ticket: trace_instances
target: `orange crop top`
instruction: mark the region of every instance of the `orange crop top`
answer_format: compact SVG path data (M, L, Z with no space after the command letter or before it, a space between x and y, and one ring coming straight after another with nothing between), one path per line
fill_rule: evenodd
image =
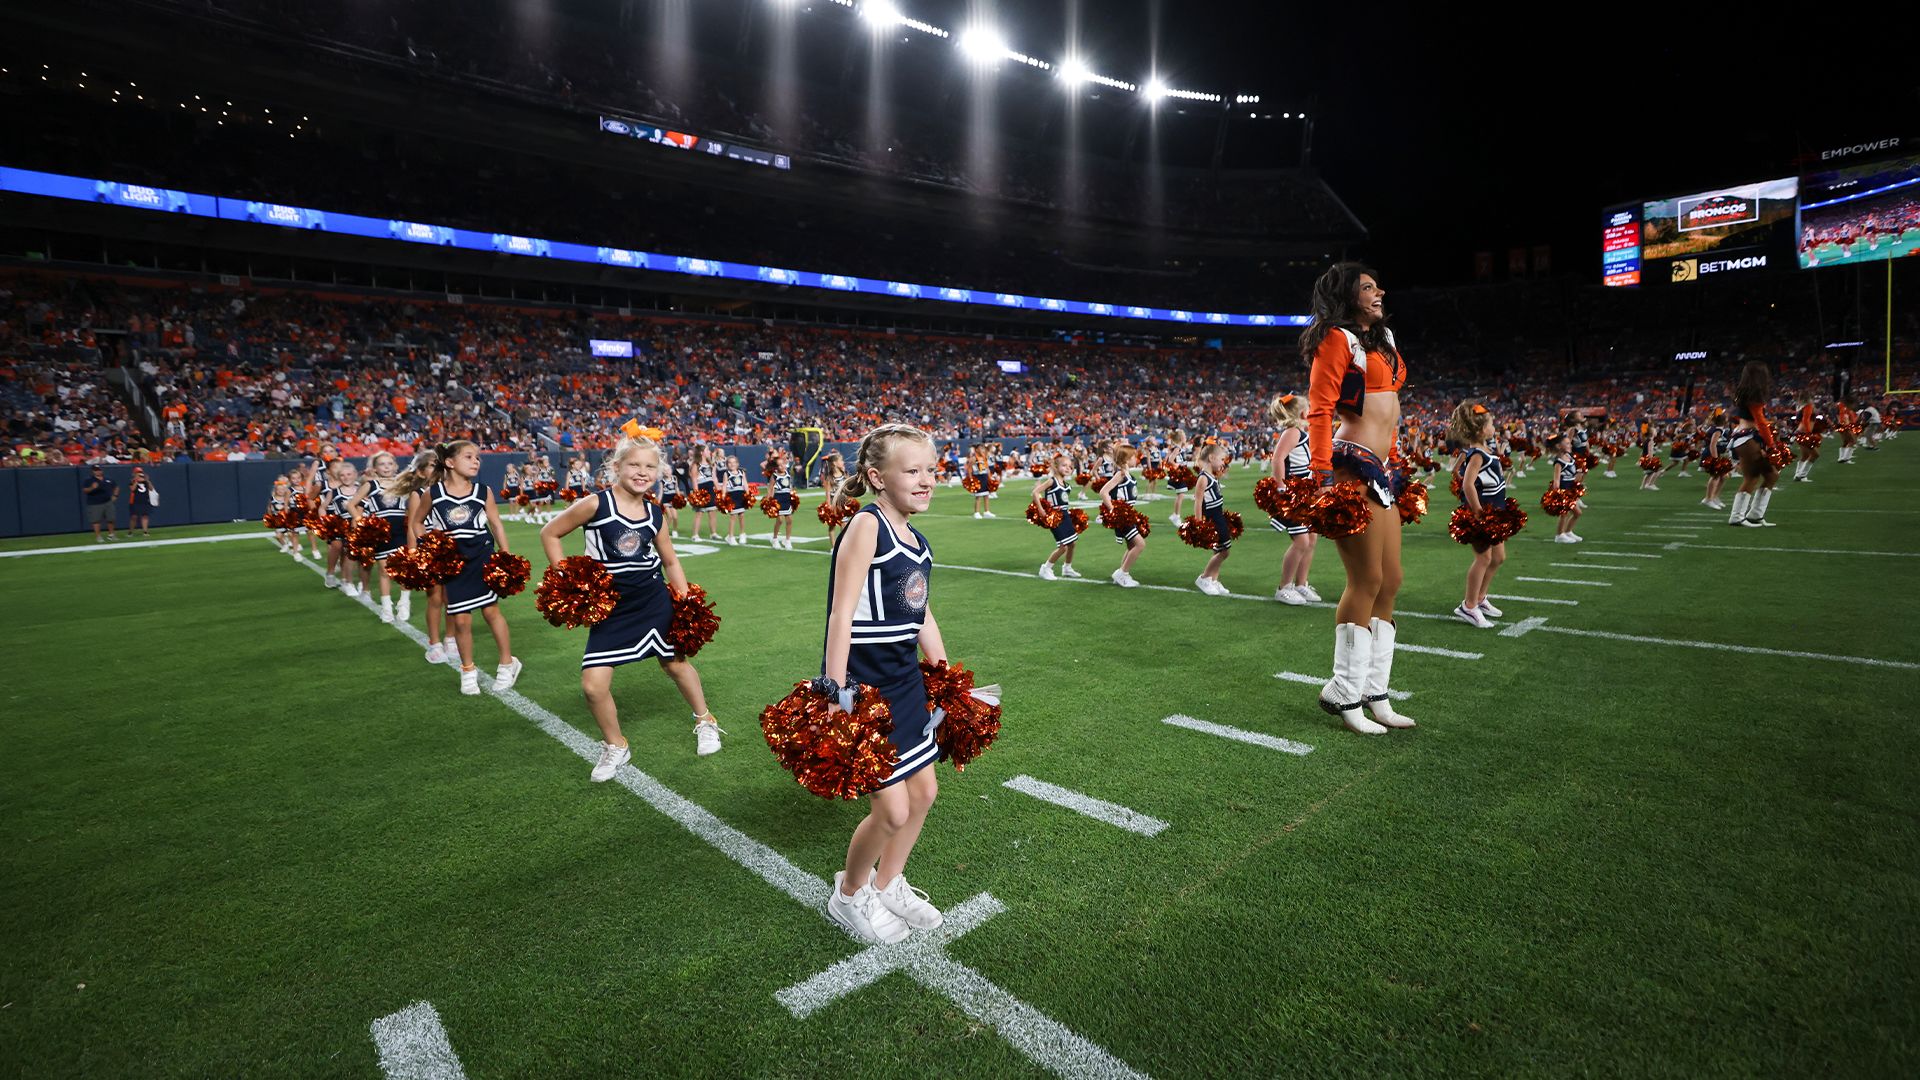
M1336 411L1361 416L1366 393L1397 392L1405 385L1406 369L1389 328L1385 338L1393 353L1363 352L1358 336L1340 327L1329 331L1314 354L1309 378L1307 424L1311 469L1323 474L1331 469L1332 435Z

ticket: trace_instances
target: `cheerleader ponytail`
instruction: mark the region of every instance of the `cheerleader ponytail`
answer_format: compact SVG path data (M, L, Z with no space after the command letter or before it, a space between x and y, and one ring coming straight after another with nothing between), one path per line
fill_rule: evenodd
M885 469L894 446L902 442L919 442L935 450L933 439L924 431L911 425L894 423L875 428L862 439L857 449L854 464L833 494L833 503L838 504L864 496L871 490L868 476L869 470L881 471Z
M388 499L404 499L431 486L438 477L440 451L437 447L422 450L415 454L408 466L391 479L379 484Z

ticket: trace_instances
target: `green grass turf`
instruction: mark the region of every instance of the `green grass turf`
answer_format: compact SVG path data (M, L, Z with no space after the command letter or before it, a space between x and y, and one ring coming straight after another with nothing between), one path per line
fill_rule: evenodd
M1402 652L1394 678L1419 729L1370 740L1340 732L1280 670L1321 673L1330 661L1328 610L938 568L932 599L953 654L1008 690L1002 740L962 775L950 771L909 873L941 905L991 891L1008 909L951 945L949 954L1138 1069L1160 1077L1290 1073L1341 1075L1909 1076L1920 1070L1914 941L1920 933L1914 670L1566 636L1539 629L1516 639L1442 620L1402 618L1402 642L1484 652L1480 662ZM368 1023L420 999L435 1004L470 1075L1038 1075L999 1035L900 974L796 1021L772 996L857 950L821 920L617 786L588 784L585 764L496 700L458 697L453 674L262 541L0 559L9 676L0 692L0 850L5 850L0 1062L17 1076L378 1076ZM1781 489L1764 532L1698 520L1699 480L1592 479L1584 546L1543 544L1553 525L1535 512L1495 592L1580 600L1578 608L1505 602L1506 620L1919 662L1920 559L1685 549L1625 531L1701 521L1700 544L1913 552L1917 444L1904 440ZM757 710L817 667L827 567L822 554L726 549L684 560L725 618L699 663L728 748L698 760L683 703L654 667L621 668L614 683L638 766L816 875L831 876L862 808L808 797L773 762L757 732ZM942 564L1031 573L1049 541L1021 519L1018 486L978 523L963 492L943 488L921 525ZM541 622L527 593L505 602L527 695L592 733L576 680L583 636ZM1457 600L1467 552L1444 537L1445 502L1407 537L1405 611L1446 613ZM1146 839L1000 787L1021 772L1170 821ZM1238 593L1271 594L1283 541L1262 528L1237 544L1222 576ZM1161 503L1140 580L1187 587L1206 556L1177 543ZM1313 744L1301 758L1160 724L1177 712ZM1103 579L1120 551L1096 525L1076 561ZM1342 581L1335 551L1324 544L1313 579L1331 599ZM1227 494L1250 520L1252 472L1233 470ZM1512 581L1521 575L1617 581L1597 589ZM516 549L539 559L532 527L510 525ZM1634 573L1550 567L1582 561L1636 565ZM1537 511L1541 473L1517 483ZM1663 558L1605 559L1598 547Z

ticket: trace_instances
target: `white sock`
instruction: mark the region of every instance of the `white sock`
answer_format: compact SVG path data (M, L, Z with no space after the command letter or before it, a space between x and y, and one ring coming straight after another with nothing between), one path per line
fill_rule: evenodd
M1750 519L1764 521L1766 516L1767 508L1774 489L1768 488L1763 488L1756 495L1754 504L1750 512Z

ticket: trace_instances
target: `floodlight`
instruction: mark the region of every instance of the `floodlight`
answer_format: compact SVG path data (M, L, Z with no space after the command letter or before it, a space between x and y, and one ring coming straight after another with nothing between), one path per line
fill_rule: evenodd
M958 44L962 52L976 63L991 63L1004 57L1009 53L1003 38L992 27L974 25L961 33Z

